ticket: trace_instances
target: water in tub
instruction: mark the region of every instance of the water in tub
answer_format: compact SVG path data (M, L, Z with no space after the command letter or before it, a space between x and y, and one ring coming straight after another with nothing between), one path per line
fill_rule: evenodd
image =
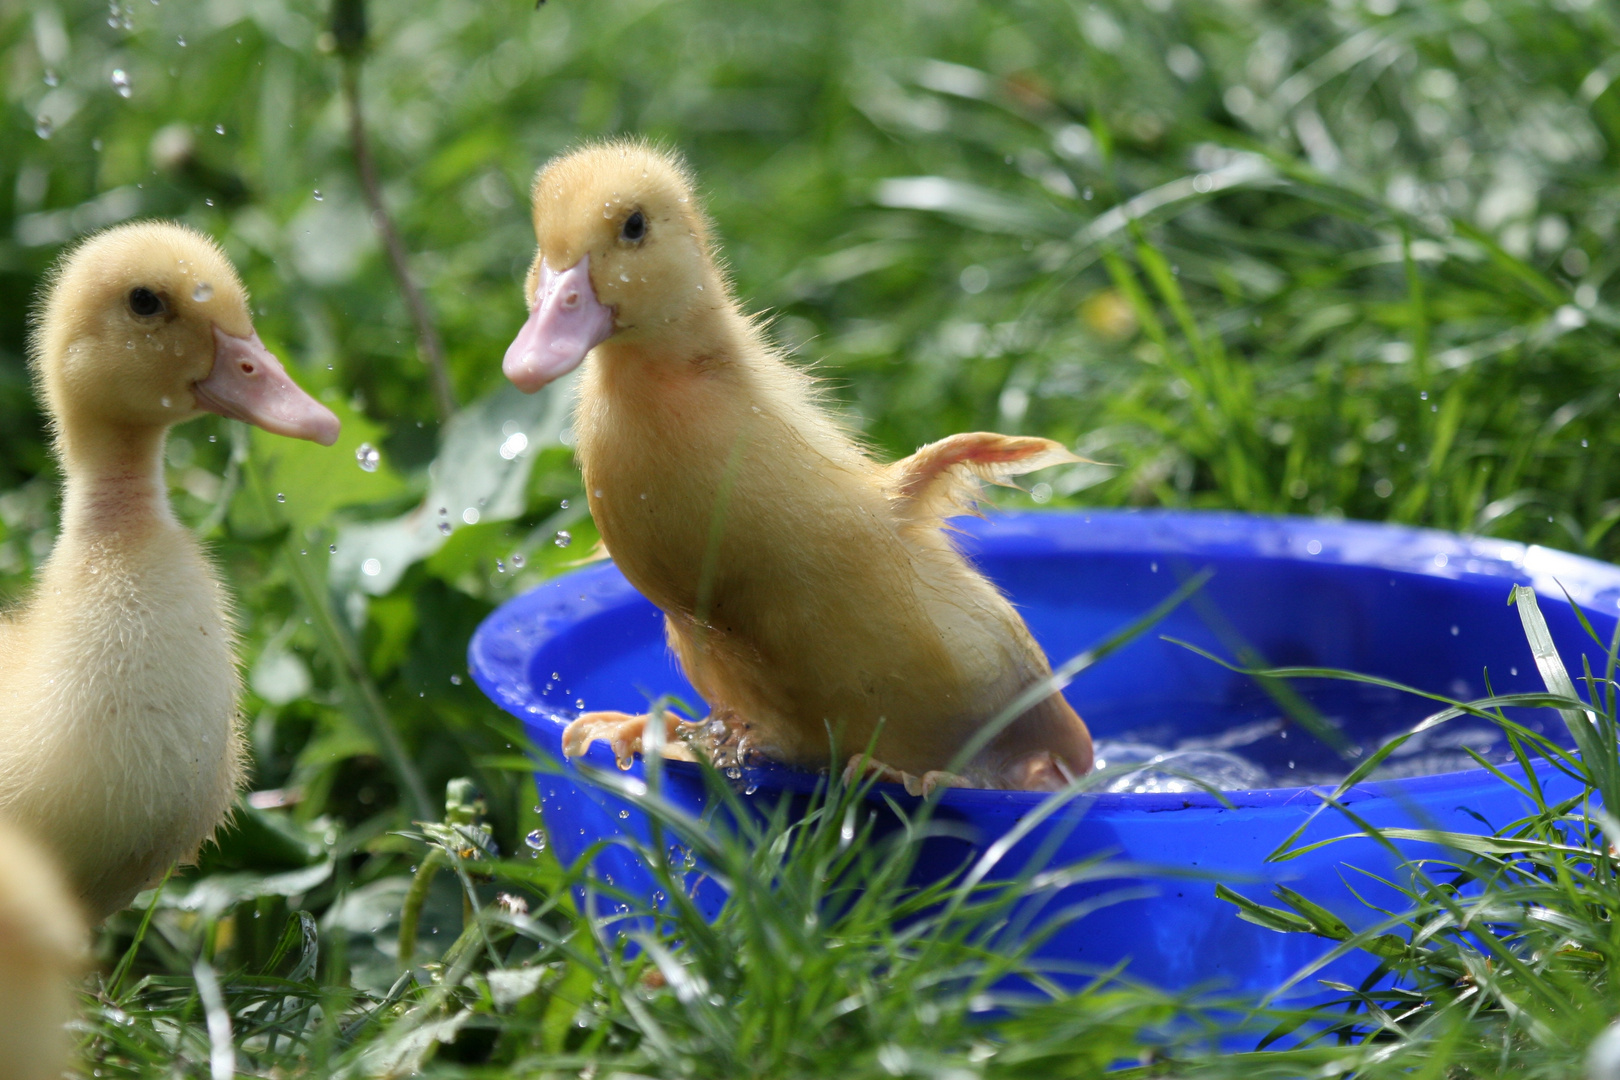
M1287 739L1292 727L1282 718L1245 722L1213 735L1180 740L1167 746L1127 732L1097 739L1096 768L1108 776L1102 790L1121 793L1180 793L1212 789L1226 791L1336 784L1353 768L1364 748L1340 768L1324 767L1318 747L1318 763L1304 764L1275 754L1275 742ZM1479 767L1466 750L1472 749L1494 764L1512 760L1511 748L1499 727L1460 719L1417 733L1395 750L1368 779L1383 780L1440 774ZM1295 741L1311 739L1296 728L1291 730Z

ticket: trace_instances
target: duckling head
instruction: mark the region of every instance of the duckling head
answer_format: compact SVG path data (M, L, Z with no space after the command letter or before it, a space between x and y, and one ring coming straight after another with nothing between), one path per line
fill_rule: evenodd
M127 429L165 428L206 410L252 423L272 432L332 445L340 430L338 418L297 386L255 333L244 287L227 257L210 239L182 225L155 221L127 224L99 233L79 245L59 264L36 316L31 356L39 388L61 431L74 423Z
M689 173L681 159L638 140L621 140L585 146L554 159L539 171L532 192L533 218L539 249L528 274L525 293L532 313L505 355L502 371L522 390L532 392L576 367L593 347L611 338L617 342L676 342L692 333L697 320L727 304L727 285L714 260L708 219L697 203Z

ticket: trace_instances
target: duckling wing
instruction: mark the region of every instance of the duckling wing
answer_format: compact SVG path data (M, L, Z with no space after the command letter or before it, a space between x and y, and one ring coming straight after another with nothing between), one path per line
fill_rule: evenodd
M1014 488L1013 477L1053 465L1085 461L1055 441L1037 437L1009 436L985 431L953 435L923 447L911 455L884 468L883 485L897 512L912 524L934 524L952 515L976 512L980 481Z

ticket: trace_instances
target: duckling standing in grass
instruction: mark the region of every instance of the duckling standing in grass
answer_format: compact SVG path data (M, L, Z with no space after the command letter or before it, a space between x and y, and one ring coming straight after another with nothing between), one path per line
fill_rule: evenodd
M813 379L785 362L733 296L687 173L678 159L628 140L585 147L550 162L538 175L532 196L539 250L525 288L532 313L505 356L504 372L530 393L586 360L574 427L590 509L609 551L630 582L665 612L668 641L712 713L702 731L721 727L741 749L800 766L828 765L829 731L846 751L874 745L875 771L918 792L938 784L1049 790L1092 768L1090 733L1059 692L1043 698L1011 722L955 775L944 772L958 751L1020 694L1050 674L1047 660L1012 605L950 543L943 519L973 509L977 486L1076 458L1051 440L980 433L951 436L887 467L872 460L828 410ZM639 749L648 717L598 712L582 715L564 731L564 752L575 757L599 737L611 743L622 768ZM701 729L664 716L668 737L688 736Z
M60 263L36 316L30 351L36 386L52 423L64 483L61 533L24 606L0 623L0 815L39 837L61 862L88 915L99 922L178 860L190 859L225 819L241 781L245 750L237 718L238 675L227 596L198 543L171 512L162 468L168 428L206 410L247 421L275 433L332 444L340 431L338 419L296 385L254 332L244 289L228 259L210 240L177 224L146 222L117 227L85 241Z

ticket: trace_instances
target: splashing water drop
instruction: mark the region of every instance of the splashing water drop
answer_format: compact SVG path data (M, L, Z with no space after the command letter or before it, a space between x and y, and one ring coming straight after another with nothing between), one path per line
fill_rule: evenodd
M508 436L499 446L499 455L506 460L513 460L527 448L528 444L527 436L523 432L517 431Z
M194 288L192 292L192 297L195 302L201 303L209 301L214 296L214 290L211 284L203 281L199 281Z
M132 85L129 75L120 67L111 72L111 84L121 98L128 99L132 96Z
M54 132L55 125L53 120L48 116L42 114L36 118L34 129L37 136L42 139L49 139Z
M571 533L567 530L559 530L554 539L554 544L561 548L566 548L571 544L573 539Z
M356 462L362 470L369 473L377 471L380 463L380 454L370 443L362 443L355 451Z

